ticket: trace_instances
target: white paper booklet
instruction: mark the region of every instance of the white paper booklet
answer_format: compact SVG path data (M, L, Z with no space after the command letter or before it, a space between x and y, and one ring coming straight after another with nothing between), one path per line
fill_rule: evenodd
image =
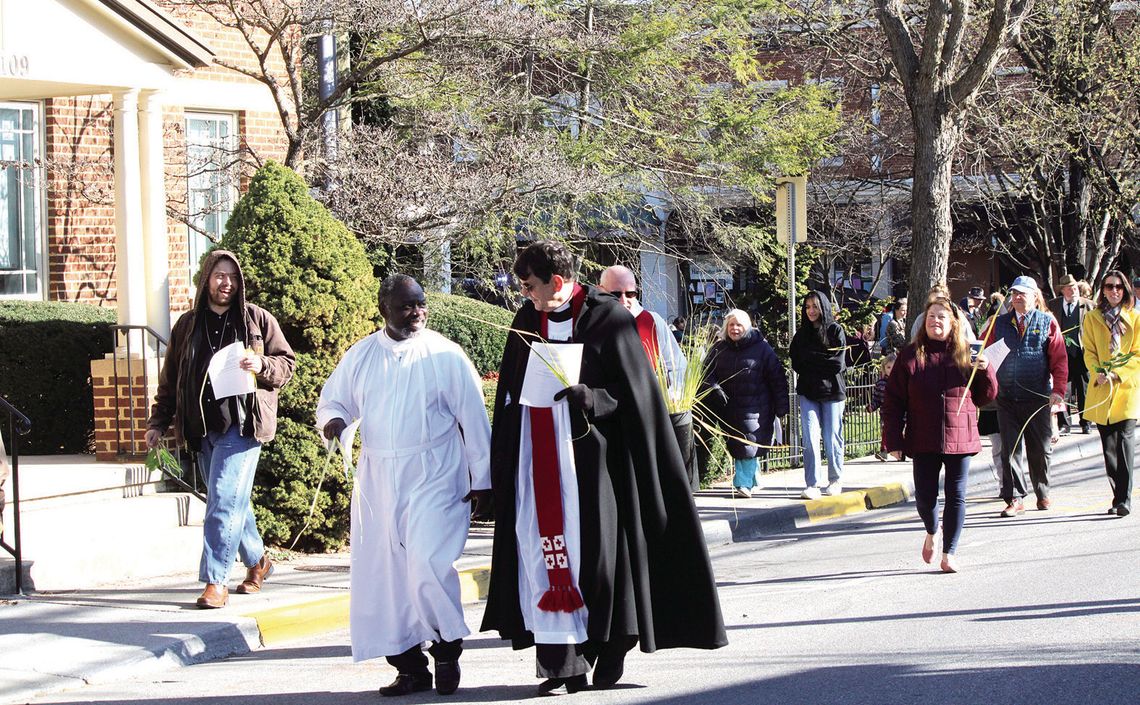
M240 362L246 355L246 349L244 344L239 341L218 350L209 361L208 372L215 399L219 399L252 393L256 390L256 378L253 372L241 369Z
M996 372L1010 352L1010 349L1004 340L999 340L984 349L983 353L988 361L989 366L993 368Z
M553 395L570 385L577 384L579 379L583 352L583 345L578 343L551 344L540 342L533 342L531 348L519 401L521 405L535 407L551 407L555 405ZM554 372L556 368L566 379L560 380Z

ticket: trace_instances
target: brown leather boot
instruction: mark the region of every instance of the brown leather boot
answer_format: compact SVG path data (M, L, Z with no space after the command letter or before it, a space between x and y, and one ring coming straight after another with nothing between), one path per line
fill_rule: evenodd
M263 554L262 559L254 566L247 569L247 575L245 579L239 586L235 588L235 592L241 594L250 594L260 592L262 584L273 571L273 564L268 555Z
M206 588L196 602L197 607L203 609L215 609L224 607L227 603L228 599L228 589L225 585L215 584L207 584Z

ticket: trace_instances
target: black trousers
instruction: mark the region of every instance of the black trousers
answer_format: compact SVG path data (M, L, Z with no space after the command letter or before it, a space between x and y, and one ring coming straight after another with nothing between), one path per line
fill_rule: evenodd
M623 662L626 655L637 643L637 637L631 636L616 637L606 642L588 640L581 644L536 644L537 677L545 679L552 678L568 678L573 676L586 674L596 663L600 666L611 666Z
M1072 391L1072 395L1075 399L1081 421L1084 422L1083 414L1085 407L1087 390L1090 379L1089 373L1085 365L1082 350L1078 348L1074 351L1070 351L1068 357L1069 381ZM1068 426L1068 410L1066 410L1066 426Z
M1136 420L1130 419L1097 427L1101 440L1106 470L1113 496L1112 505L1124 507L1129 510L1133 486Z
M1027 467L1033 490L1039 500L1048 498L1049 488L1048 476L1052 449L1051 442L1052 428L1047 395L1040 400L1022 401L997 400L998 418L1002 448L1002 476L1000 497L1006 501L1027 496L1028 491L1024 476Z
M415 645L406 651L395 656L389 656L385 659L402 674L416 674L428 672L428 658L423 652L422 645ZM434 642L429 646L428 651L436 662L450 662L458 660L462 652L462 638L448 642Z

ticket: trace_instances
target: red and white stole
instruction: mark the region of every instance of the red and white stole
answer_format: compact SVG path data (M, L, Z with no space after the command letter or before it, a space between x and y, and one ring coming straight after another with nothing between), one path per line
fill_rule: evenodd
M572 612L584 606L584 601L571 576L569 557L566 549L558 443L555 432L552 408L528 407L530 424L532 455L532 476L539 533L550 587L541 597L537 605L539 609L550 612ZM572 327L576 324L586 297L586 290L575 283L571 299ZM548 317L546 312L540 312L540 336L546 340L548 333Z
M635 318L640 340L655 371L659 367L660 352L656 328L656 324L651 314L647 309L643 309L639 315Z

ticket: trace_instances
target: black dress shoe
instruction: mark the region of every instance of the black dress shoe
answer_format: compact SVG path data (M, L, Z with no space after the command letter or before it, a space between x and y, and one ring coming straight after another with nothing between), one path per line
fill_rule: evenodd
M565 678L553 678L543 681L538 687L538 693L541 695L547 695L552 694L563 686L568 694L574 694L588 687L588 682L585 674L581 674Z
M435 680L436 690L439 695L452 695L459 687L461 671L458 661L446 661L444 662L436 662L435 675Z
M381 696L401 696L432 689L432 677L429 672L423 673L400 673L391 684L380 688L379 692Z
M1081 432L1086 435L1090 433L1090 427L1088 422L1082 421L1080 424Z
M1116 508L1116 514L1121 517L1129 516L1130 512L1130 508L1121 505Z
M593 685L595 689L609 689L616 685L624 673L624 659L614 664L599 664L595 669L593 675Z

